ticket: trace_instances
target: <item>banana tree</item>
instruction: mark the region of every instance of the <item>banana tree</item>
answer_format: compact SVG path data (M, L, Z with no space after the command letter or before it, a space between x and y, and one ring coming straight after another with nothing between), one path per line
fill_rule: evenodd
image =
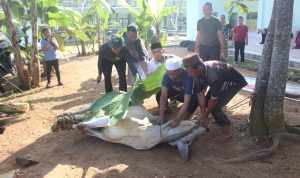
M38 42L38 36L37 17L37 4L36 0L30 0L31 5L30 9L31 15L31 20L32 38L32 43L31 62L31 70L32 82L33 86L39 86L41 81L40 61L39 57Z
M21 51L21 56L29 61L30 65L28 65L28 66L30 70L30 76L32 79L31 84L32 82L32 86L39 86L39 85L41 81L40 69L40 65L37 41L38 37L37 20L37 11L36 4L37 2L33 0L28 1L26 0L12 0L8 2L11 8L11 11L15 20L14 23L16 27L21 29L21 33L19 33L18 38L19 38L23 37L25 45L23 47ZM33 43L29 44L29 37L26 32L31 29L32 31L32 42Z
M226 4L224 6L224 10L229 12L228 13L229 18L230 18L232 14L234 9L236 8L238 11L239 12L243 14L249 14L251 12L247 6L242 2L245 0L228 0Z
M29 23L31 19L30 14L30 9L31 3L30 1L22 0L13 0L9 1L11 9L11 11L16 21L17 19L18 28L20 25L21 32L22 32L20 37L24 37L25 48L26 48L29 42L29 36L27 35L27 31L32 28L31 27Z
M145 42L146 47L148 47L150 41L150 43L157 41L161 41L164 45L166 45L165 38L163 40L161 33L161 29L160 25L163 18L164 17L169 16L173 14L178 11L178 6L174 6L169 8L165 8L166 2L168 0L138 0L138 4L139 10L138 10L131 6L124 0L118 0L118 3L123 6L127 8L132 13L136 16L136 25L138 26L141 39Z
M86 54L85 48L87 42L92 43L93 47L96 40L100 48L101 43L100 34L105 32L105 30L111 26L115 22L110 22L109 19L110 15L113 11L110 5L104 0L86 0L82 2L82 7L81 14L71 9L65 8L55 3L48 2L42 5L50 10L47 14L46 18L48 22L51 27L56 27L58 26L61 31L67 32L60 35L56 35L57 41L62 43L58 44L63 48L64 46L62 37L70 36L71 37L75 37L76 43L77 45L78 43L77 39L79 39L82 47L82 54ZM88 1L91 5L87 12L83 9ZM91 24L95 19L96 23L92 23L97 25L91 25ZM95 34L97 34L97 39L95 39ZM80 53L79 49L78 51L79 55ZM48 1L50 0L43 0Z
M18 76L20 86L24 89L29 89L31 88L31 84L29 71L27 67L24 62L23 58L22 58L20 49L19 42L17 38L17 34L15 25L13 23L13 16L11 11L12 9L10 5L11 1L1 0L1 5L5 15L5 20L8 32L9 32L11 38L13 50L17 66Z
M105 31L113 25L120 25L116 22L112 21L109 20L111 14L115 12L114 11L110 4L109 4L104 0L89 0L92 5L89 9L87 14L85 15L93 17L92 19L95 19L96 29L97 33L97 37L98 49L102 45L100 44L105 42ZM102 35L102 40L101 37L101 33Z
M81 40L82 48L82 55L86 54L85 47L85 42L88 42L89 40L88 36L85 34L85 30L90 26L88 23L83 21L82 16L80 13L71 9L62 7L63 6L57 6L57 7L59 11L54 13L52 12L48 12L49 23L50 27L54 27L53 28L58 26L60 30L64 32L60 35L56 34L55 37L58 41L61 50L63 50L64 46L63 39L66 35L77 38Z
M47 24L49 19L47 12L54 12L52 13L58 12L58 8L61 4L60 5L60 0L37 0L37 7L38 17L42 25L43 24Z
M165 7L167 0L148 0L148 3L152 13L153 13L154 25L156 32L156 36L158 39L159 40L161 36L160 27L161 22L163 18L164 17L169 16L177 12L178 12L179 9L178 6L174 6L169 8L165 8Z

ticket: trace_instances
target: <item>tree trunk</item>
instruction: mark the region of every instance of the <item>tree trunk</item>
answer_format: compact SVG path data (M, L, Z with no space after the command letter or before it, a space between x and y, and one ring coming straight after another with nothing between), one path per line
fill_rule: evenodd
M32 55L31 64L31 70L32 82L33 86L40 86L41 79L40 64L38 48L38 37L37 18L37 5L35 0L31 0L31 16L32 34L32 52L31 57Z
M31 88L31 84L29 72L27 68L24 63L24 61L21 56L19 44L17 38L16 28L14 26L12 20L11 8L9 6L10 2L8 2L5 0L1 0L1 5L3 10L6 17L7 26L12 40L14 55L16 61L18 74L19 84L21 88L25 89L29 89Z
M29 41L28 38L29 38L26 32L24 32L25 34L24 38L25 44L25 48L27 49Z
M84 41L82 40L80 40L80 42L82 49L82 55L86 55L87 54L86 51L86 46Z
M292 28L293 6L294 0L275 0L274 3L271 20L269 26L267 38L263 48L262 59L258 73L258 77L256 82L254 102L251 110L250 119L251 121L250 126L251 134L259 137L264 136L270 136L273 143L271 147L254 152L247 155L229 160L235 162L239 162L262 159L273 154L277 151L280 140L290 139L295 141L300 139L300 129L290 126L285 123L283 108L287 77L290 46L290 32Z
M277 0L277 14L274 39L271 67L269 81L266 94L264 112L264 119L268 127L271 134L273 135L279 132L285 131L285 125L283 109L285 91L287 78L290 47L290 33L292 28L293 4L294 0Z
M96 12L96 25L97 35L97 39L98 49L100 49L101 45L101 37L100 24L100 20L98 15ZM104 44L104 41L103 42Z
M103 30L102 33L102 43L106 42L105 41L105 30Z
M156 25L155 24L156 34L156 38L157 42L160 42L161 35L160 34L160 25L158 21Z
M271 62L274 39L275 25L276 16L277 0L275 0L273 5L273 9L271 19L268 28L268 32L261 56L259 69L257 73L257 78L255 86L254 94L253 99L253 103L250 114L250 131L251 135L259 138L266 137L269 135L268 129L264 121L263 114L264 102L269 79Z
M78 41L78 40L79 39L75 38L76 45L78 53L78 55L79 57L81 53L80 52Z

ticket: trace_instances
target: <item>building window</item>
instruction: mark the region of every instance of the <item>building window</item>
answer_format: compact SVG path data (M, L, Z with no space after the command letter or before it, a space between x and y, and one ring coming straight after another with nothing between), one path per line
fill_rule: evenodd
M137 0L126 0L127 3L133 7L137 7Z
M247 14L247 19L257 19L258 13L256 12L249 12L251 13Z
M112 7L116 7L117 5L117 0L109 0L108 2Z

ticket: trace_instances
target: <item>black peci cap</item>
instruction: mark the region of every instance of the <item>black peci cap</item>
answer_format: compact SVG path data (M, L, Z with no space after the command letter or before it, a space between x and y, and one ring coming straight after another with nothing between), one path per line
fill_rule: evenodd
M154 42L156 43L152 43L151 46L151 50L159 48L162 48L162 44L159 42Z
M109 41L109 44L111 48L122 48L124 46L123 43L123 39L120 37L116 35L112 35Z
M204 64L202 60L198 55L199 54L193 53L191 54L190 54L183 58L183 64L185 68L192 67L203 66Z

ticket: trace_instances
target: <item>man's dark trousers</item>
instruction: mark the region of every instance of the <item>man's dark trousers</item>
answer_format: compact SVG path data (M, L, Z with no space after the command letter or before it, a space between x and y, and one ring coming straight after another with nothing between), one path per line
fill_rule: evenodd
M230 125L231 123L230 121L222 110L222 108L228 104L231 100L243 87L247 85L247 83L244 79L244 82L240 84L234 84L231 86L230 86L220 93L220 94L218 98L217 104L216 106L211 113L215 120L218 125L223 126ZM211 95L211 90L209 90L206 95L206 107L208 104L209 99L210 101Z
M115 62L107 60L104 60L103 63L103 72L105 79L105 89L106 93L108 93L112 91L113 89L111 78L112 70L112 66L115 65L119 78L119 90L122 91L127 91L126 73L126 61L124 60L120 60Z
M46 69L47 81L49 85L51 82L51 73L52 67L54 67L58 83L62 82L61 81L60 73L59 68L59 63L57 59L55 60L53 60L45 61Z
M210 46L208 46L200 44L199 49L200 54L200 58L204 61L215 60L220 60L220 46L221 45L217 44Z

